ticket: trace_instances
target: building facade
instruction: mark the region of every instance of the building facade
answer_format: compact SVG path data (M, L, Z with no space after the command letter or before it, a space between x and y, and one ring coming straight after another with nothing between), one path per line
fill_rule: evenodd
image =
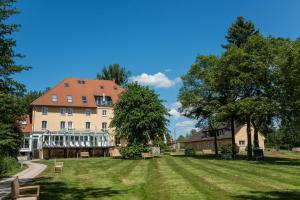
M32 108L32 112L26 120L21 122L21 126L24 131L24 146L20 151L24 153L31 153L34 158L43 158L45 159L53 157L77 157L82 151L89 152L90 156L105 155L109 148L116 145L116 140L114 130L109 127L111 121L113 117L113 106L118 101L119 95L125 90L113 81L107 80L100 80L76 78L66 78L48 91L43 95L31 103Z
M193 136L190 140L185 142L185 147L188 148L192 148L196 150L209 150L214 151L215 149L213 133L208 129L203 129L203 130ZM240 125L236 127L235 128L235 141L240 150L243 151L246 149L248 140L247 139L247 134L246 125ZM214 131L218 132L217 133L217 144L220 150L220 147L226 144L232 144L231 129L225 126L223 126ZM259 147L262 149L266 148L265 147L264 142L265 138L260 132L258 133ZM254 146L253 142L254 138L254 130L252 126L251 131L252 146Z

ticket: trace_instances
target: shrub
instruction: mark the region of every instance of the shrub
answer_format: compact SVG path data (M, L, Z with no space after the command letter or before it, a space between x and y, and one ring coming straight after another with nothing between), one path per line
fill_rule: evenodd
M12 170L20 167L20 166L16 159L12 157L0 157L0 174L2 174L12 171Z
M145 152L149 152L150 150L150 148L148 146L140 144L134 144L126 147L122 147L120 150L120 154L121 153L124 159L137 159L141 158L141 153Z
M188 156L195 156L196 153L194 149L192 148L189 148L185 149L185 155Z
M228 144L221 146L220 150L221 148L221 154L230 156L232 153L232 144L230 144L232 143ZM235 145L235 150L237 155L239 152L239 146Z

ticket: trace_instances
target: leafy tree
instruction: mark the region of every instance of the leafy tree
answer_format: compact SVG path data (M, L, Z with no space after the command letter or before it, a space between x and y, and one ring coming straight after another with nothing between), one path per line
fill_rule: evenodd
M199 120L198 126L208 126L212 130L214 134L215 146L215 153L217 157L218 155L217 136L213 130L217 129L218 125L218 109L220 106L220 100L221 99L217 98L218 94L214 89L214 85L215 81L212 75L213 69L218 65L219 59L214 56L205 56L201 55L197 57L196 62L190 68L187 74L181 77L183 84L182 88L180 90L178 98L182 105L180 111L187 117Z
M16 40L12 38L12 34L19 29L20 26L16 24L8 24L7 21L10 17L18 12L14 5L15 1L13 0L2 0L0 3L0 71L0 106L1 110L0 121L0 146L1 154L7 156L17 156L18 150L22 136L20 130L17 120L24 113L24 109L20 106L20 102L18 96L22 94L25 89L24 85L14 80L12 77L15 74L29 69L30 67L17 64L15 60L23 57L20 53L15 53L14 49L16 46Z
M24 111L28 114L31 114L31 108L30 104L35 100L41 96L46 92L42 91L29 91L24 94L20 100L22 105L26 111Z
M157 94L152 90L147 87L142 86L135 83L129 83L125 88L126 92L122 93L119 99L114 108L114 116L111 122L110 126L115 128L116 134L120 137L126 137L130 145L137 144L148 144L149 141L163 140L167 132L166 126L168 122L166 118L168 114L167 110L159 99Z
M238 46L236 47L241 47L242 45L246 43L248 38L253 35L259 35L259 30L256 29L254 25L251 21L245 21L245 20L242 16L238 16L234 24L232 24L228 30L227 35L225 36L229 44L227 45L221 45L225 48L227 48L232 44Z
M118 84L124 86L128 81L128 79L131 74L131 72L123 67L122 67L118 64L110 64L108 67L104 66L101 72L97 74L97 79L104 80L113 80Z

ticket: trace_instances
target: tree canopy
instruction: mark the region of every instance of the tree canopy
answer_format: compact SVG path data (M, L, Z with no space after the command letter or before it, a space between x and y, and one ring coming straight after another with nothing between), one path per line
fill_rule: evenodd
M129 144L148 144L148 141L163 140L167 132L166 126L168 122L166 117L168 113L161 100L159 100L158 95L154 91L149 89L149 87L142 86L135 83L129 83L125 88L126 92L122 93L118 101L114 107L114 116L111 122L110 126L115 128L116 134L120 137L124 137L128 139Z
M19 97L22 95L25 90L25 86L18 82L13 79L13 75L29 69L30 67L21 65L16 63L16 59L24 57L22 55L15 52L14 49L16 46L16 40L12 36L13 33L18 30L20 26L16 24L8 24L7 21L11 16L18 13L18 12L14 5L15 1L13 0L4 0L0 2L0 73L0 112L2 113L0 116L0 156L16 156L18 152L21 142L22 135L19 126L18 121L21 115L25 113L25 109L21 106Z
M97 79L104 80L113 80L118 84L124 86L128 81L128 79L131 74L131 72L124 67L122 67L118 64L111 64L107 67L105 66L103 67L101 72L97 74Z

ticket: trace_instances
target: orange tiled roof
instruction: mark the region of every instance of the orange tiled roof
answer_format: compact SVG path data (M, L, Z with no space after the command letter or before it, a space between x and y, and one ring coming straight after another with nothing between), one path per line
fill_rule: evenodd
M125 90L113 81L109 80L100 80L80 78L65 78L65 79L52 88L43 95L31 103L31 105L49 106L84 107L97 107L95 99L95 96L111 96L113 104L117 102L119 95ZM71 95L74 101L70 104L67 100L67 96ZM56 94L57 98L57 102L52 102L51 96ZM87 100L87 104L82 102L82 96L86 96ZM79 80L84 82L84 84L77 83ZM64 86L68 83L68 87Z
M22 117L21 115L20 121L20 125L22 133L31 133L32 131L32 124L30 118L30 116L28 115L23 115ZM26 122L26 124L22 124L22 122Z

